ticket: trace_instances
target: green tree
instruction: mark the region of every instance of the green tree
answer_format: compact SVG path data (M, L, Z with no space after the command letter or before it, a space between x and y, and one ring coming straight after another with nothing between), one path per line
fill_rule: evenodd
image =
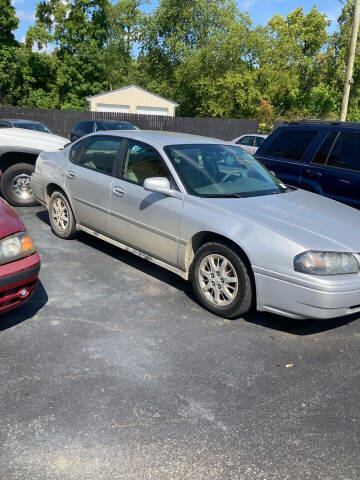
M248 115L249 107L244 105L242 89L247 80L239 78L245 73L249 79L253 73L246 72L247 56L251 52L246 43L251 40L249 18L238 11L236 3L232 0L162 0L153 14L146 21L141 54L139 60L141 79L149 89L174 99L181 104L177 114L189 116L200 115L226 116Z
M70 0L66 1L58 0L51 0L38 3L35 26L28 31L26 39L27 44L31 49L35 44L39 50L51 44L54 48L53 55L57 62L57 66L55 84L56 94L62 108L69 109L81 109L87 107L86 96L102 91L106 86L104 68L104 47L108 37L109 27L107 13L110 6L109 0Z
M31 108L39 108L54 109L59 108L60 104L56 94L55 84L57 67L57 62L55 57L45 52L38 52L28 48L24 45L20 45L16 53L16 67L14 73L12 84L12 97L15 105Z
M143 22L144 16L140 9L142 2L141 0L120 0L115 4L109 6L108 11L109 34L108 35L104 52L104 65L106 80L108 85L108 89L118 88L129 83L134 63L133 56L133 52L134 46L140 41L141 35L141 29Z
M262 86L278 114L284 116L324 116L334 107L330 96L326 96L326 87L328 80L326 73L327 60L329 53L327 28L330 23L327 19L325 14L321 14L316 7L312 8L308 14L304 14L303 9L299 7L292 12L285 18L281 15L274 15L269 21L266 29L269 36L268 48L264 50L260 65L262 72Z
M16 51L18 47L18 43L15 39L13 32L18 26L19 22L15 14L15 9L11 4L10 0L0 0L0 101L9 101L9 93L11 89L12 78L16 65Z
M354 11L354 0L347 0L338 19L339 29L333 33L330 43L331 56L328 63L329 75L334 92L336 90L336 106L335 113L337 119L339 117L345 76L347 58L349 50L352 22ZM347 119L351 121L360 121L360 52L358 48L355 57L353 75L353 83L351 87L348 114Z

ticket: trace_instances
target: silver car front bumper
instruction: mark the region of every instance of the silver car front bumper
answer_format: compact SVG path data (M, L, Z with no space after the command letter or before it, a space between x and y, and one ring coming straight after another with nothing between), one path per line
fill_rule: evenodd
M344 316L360 312L360 275L342 275L331 277L317 277L312 276L308 279L306 275L295 277L291 277L262 269L254 269L257 294L257 310L266 311L298 319L312 318L317 319L326 319Z

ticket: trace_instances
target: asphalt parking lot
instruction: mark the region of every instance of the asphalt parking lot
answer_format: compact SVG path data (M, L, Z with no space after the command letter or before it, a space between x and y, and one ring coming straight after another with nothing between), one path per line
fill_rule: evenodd
M254 313L237 321L226 321L210 314L197 305L186 282L169 272L84 234L74 241L63 241L51 233L46 210L38 208L17 209L34 238L43 260L38 291L27 305L0 318L0 479L18 479L105 480L180 479L208 480L359 479L360 321L356 316L323 322L308 321L296 322L267 314Z

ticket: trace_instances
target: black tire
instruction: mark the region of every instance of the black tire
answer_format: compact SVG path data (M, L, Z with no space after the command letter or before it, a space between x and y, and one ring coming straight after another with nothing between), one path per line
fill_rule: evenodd
M1 179L1 190L3 195L8 202L9 203L14 206L34 206L38 204L38 203L32 194L30 188L28 192L25 190L17 194L13 189L13 184L18 176L21 182L22 176L26 183L30 178L29 178L34 171L35 167L33 165L25 163L18 163L13 165L6 169ZM27 194L30 196L25 197ZM21 197L22 194L24 197Z
M230 244L210 242L202 246L197 252L191 267L190 278L195 295L199 303L212 313L225 318L232 319L239 317L247 313L253 307L255 300L255 291L252 272L249 263L242 253ZM237 293L234 287L235 283L232 285L234 298L229 305L218 305L214 303L208 298L214 296L216 287L223 288L217 278L222 278L222 276L208 280L214 287L204 293L200 282L199 276L200 264L210 255L218 255L225 258L232 265L226 268L231 270L231 266L235 271L238 279L237 286ZM223 293L220 293L220 304L222 300L229 301ZM208 283L202 285L210 286Z
M48 208L50 221L53 232L59 237L63 239L71 239L75 237L77 232L76 227L76 221L74 216L69 202L65 195L59 191L55 191L51 196ZM65 226L65 220L63 221L64 225L64 228L61 228L58 222L55 217L59 218L57 212L58 207L62 204L65 207L64 214L65 212L64 219L67 219Z

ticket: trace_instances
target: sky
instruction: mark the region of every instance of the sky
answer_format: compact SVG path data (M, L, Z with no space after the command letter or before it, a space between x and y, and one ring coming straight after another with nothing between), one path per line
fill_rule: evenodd
M330 29L330 33L336 26L336 20L341 10L342 5L340 0L246 0L238 0L238 4L241 11L248 12L254 24L266 24L270 17L275 14L279 13L285 16L294 9L300 6L307 12L311 9L315 4L322 13L326 13L328 17L333 23ZM16 37L19 41L23 40L27 30L34 22L36 5L37 0L11 0L16 9L17 16L20 21L19 27L15 33ZM157 0L149 0L148 4L144 10L148 12L155 8L158 2Z

